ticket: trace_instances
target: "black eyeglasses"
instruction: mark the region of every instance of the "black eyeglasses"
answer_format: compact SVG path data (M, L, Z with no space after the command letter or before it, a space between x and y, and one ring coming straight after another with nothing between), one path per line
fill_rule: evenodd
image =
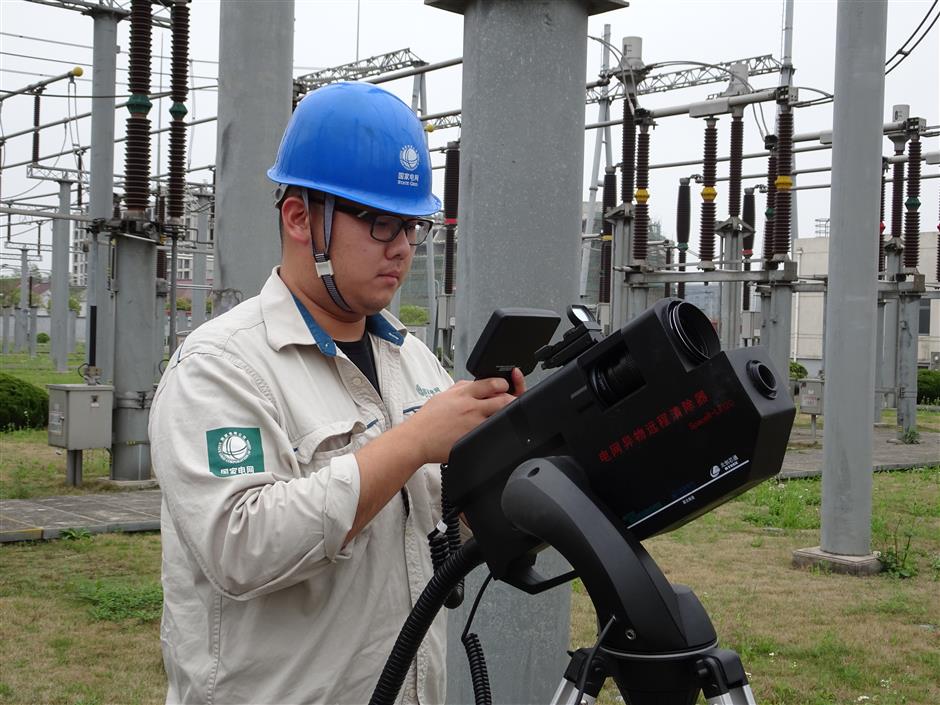
M409 245L416 246L423 244L431 231L433 224L433 220L421 218L405 218L394 215L369 211L353 205L336 202L334 206L334 210L349 214L363 221L370 223L370 234L373 239L385 243L392 242L403 230Z

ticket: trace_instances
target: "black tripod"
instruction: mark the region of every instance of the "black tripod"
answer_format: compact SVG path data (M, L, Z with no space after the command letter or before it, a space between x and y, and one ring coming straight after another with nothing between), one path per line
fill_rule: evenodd
M717 635L701 603L688 587L670 584L641 544L590 489L581 469L568 455L527 460L513 472L502 493L502 510L508 520L521 531L557 549L574 568L571 574L546 580L533 569L535 553L524 555L495 577L532 594L542 591L578 575L592 599L602 629L595 648L575 651L551 703L558 705L591 705L608 677L613 678L628 705L694 705L701 690L710 705L756 705L739 658L735 652L717 648ZM435 574L404 625L369 705L393 704L414 653L452 586L485 559L485 549L471 540Z

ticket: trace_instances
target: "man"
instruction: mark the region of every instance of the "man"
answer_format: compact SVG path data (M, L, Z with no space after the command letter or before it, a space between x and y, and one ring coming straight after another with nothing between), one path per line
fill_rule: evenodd
M505 380L490 379L453 384L431 353L384 310L409 271L415 248L430 232L427 217L441 207L431 190L431 166L420 123L405 104L377 86L347 83L320 88L300 102L285 132L275 166L267 174L276 183L283 257L259 295L194 331L170 363L155 396L150 425L153 465L164 493L162 518L164 609L161 636L169 683L168 702L253 703L366 703L403 622L433 572L425 538L440 518L440 463L445 462L455 441L512 400ZM423 643L403 688L406 702L437 703L444 699L444 623L439 618ZM524 381L517 369L513 383L521 391Z

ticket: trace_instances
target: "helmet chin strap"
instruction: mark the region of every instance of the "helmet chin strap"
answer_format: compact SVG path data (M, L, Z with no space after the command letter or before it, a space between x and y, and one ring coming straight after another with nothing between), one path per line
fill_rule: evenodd
M310 211L308 193L307 189L301 189L302 196L306 211L310 230L311 246L317 274L323 282L327 292L333 301L341 310L352 313L352 310L345 301L337 288L334 277L332 265L328 255L331 239L335 199L331 194L324 194L324 211L323 218L325 251L321 252L317 247L314 235L312 215Z

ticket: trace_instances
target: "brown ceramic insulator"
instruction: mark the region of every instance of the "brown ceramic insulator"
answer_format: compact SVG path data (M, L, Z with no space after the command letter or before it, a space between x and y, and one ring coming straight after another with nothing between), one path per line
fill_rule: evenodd
M34 130L32 136L32 160L33 164L39 163L40 139L39 129L40 121L41 98L39 93L34 94L34 105L33 124Z
M729 189L729 215L735 217L740 215L741 200L744 129L743 116L735 114L732 118L730 133Z
M168 146L169 158L168 198L167 208L168 214L171 218L182 218L184 214L186 142L186 123L180 120L174 120L170 125L169 148Z
M172 7L171 19L172 41L171 74L171 97L174 103L183 103L187 99L188 87L189 39L189 13L188 0L178 1Z
M648 254L649 210L647 199L643 198L641 202L638 198L635 205L634 218L634 228L633 257L637 260L646 260ZM638 191L648 192L649 178L649 163L650 141L649 126L644 124L638 136L636 154L636 185Z
M714 199L703 199L701 210L700 229L700 259L705 262L714 260L715 244L715 230L716 204ZM716 181L717 161L717 120L710 118L706 120L704 142L703 175L703 187L714 189Z
M906 268L917 269L919 262L920 207L921 165L921 144L919 136L915 135L908 144L908 170L906 210L904 222L904 264Z
M601 252L599 272L599 286L598 299L599 303L609 303L611 298L612 258L612 243L613 225L606 218L607 213L616 206L617 195L616 191L617 185L616 175L612 169L604 174L602 197L602 231Z
M773 248L775 233L775 212L776 190L775 180L777 175L777 159L775 150L771 150L768 160L767 189L766 193L765 222L765 227L763 243L763 258L766 268L770 267L773 254Z
M624 103L621 175L621 202L626 203L632 202L634 189L635 177L634 178L636 143L636 125L629 98Z
M150 0L132 0L130 19L130 37L128 79L129 93L149 95L151 76L151 47L152 29L151 4Z
M789 253L790 247L791 219L791 190L781 188L777 190L775 201L775 228L774 247L773 251L775 255L785 255ZM788 109L784 109L779 116L779 121L777 155L777 176L792 177L793 121L793 113Z
M883 168L881 179L880 188L880 207L879 224L878 241L879 245L878 260L878 272L885 272L885 251L884 247L885 211L886 184L885 172Z
M128 117L126 129L125 184L125 205L128 210L144 210L149 206L150 136L151 121L145 115L132 115Z
M444 294L453 294L455 289L456 237L457 218L459 206L459 166L460 152L456 143L450 143L445 153L444 196L445 242L444 277Z

